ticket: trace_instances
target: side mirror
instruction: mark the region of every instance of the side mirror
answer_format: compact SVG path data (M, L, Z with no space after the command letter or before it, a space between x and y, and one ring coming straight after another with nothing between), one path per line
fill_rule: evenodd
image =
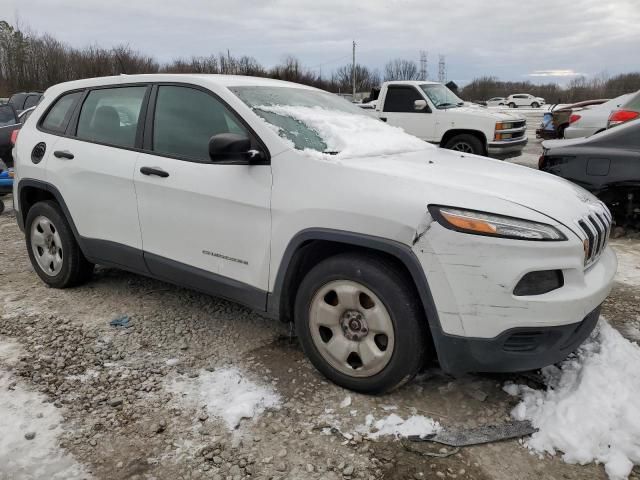
M251 149L251 141L248 136L232 133L223 133L212 136L209 142L209 154L212 162L221 164L238 165L246 165L259 162L265 158L263 152Z
M426 100L415 100L414 103L414 109L417 111L423 111L427 108L427 104Z

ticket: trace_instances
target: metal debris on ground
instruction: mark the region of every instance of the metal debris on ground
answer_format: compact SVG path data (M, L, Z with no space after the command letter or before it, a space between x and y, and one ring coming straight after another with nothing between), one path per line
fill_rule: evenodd
M132 324L130 321L130 317L126 315L122 315L111 320L110 324L111 326L128 328L132 326Z
M414 442L433 442L455 447L460 447L490 443L526 436L534 433L538 430L528 421L513 421L498 425L488 425L472 428L447 428L437 433L425 436L409 436L408 439Z

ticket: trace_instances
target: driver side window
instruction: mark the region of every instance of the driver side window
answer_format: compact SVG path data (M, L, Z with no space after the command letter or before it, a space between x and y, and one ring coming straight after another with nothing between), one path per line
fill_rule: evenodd
M156 103L153 127L153 150L158 153L203 162L209 161L209 141L212 136L222 133L235 133L249 136L248 131L219 100L203 91L194 88L178 86L159 86Z
M415 110L414 103L417 100L425 100L414 87L408 86L389 86L385 99L384 108L385 113L386 112L424 113Z

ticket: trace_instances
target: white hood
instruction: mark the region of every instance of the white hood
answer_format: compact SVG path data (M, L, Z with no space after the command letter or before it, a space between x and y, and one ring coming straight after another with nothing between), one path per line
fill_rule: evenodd
M424 185L423 190L427 192L436 190L445 191L453 196L460 192L456 206L474 209L477 205L465 204L465 193L472 193L504 200L523 206L545 215L571 228L577 218L584 215L589 209L589 205L600 205L601 201L585 190L559 177L526 167L478 156L464 154L442 149L426 152L415 152L398 155L363 159L343 160L342 163L351 167L371 171L378 171L389 177L389 189L393 177L419 182ZM477 198L476 194L466 198Z

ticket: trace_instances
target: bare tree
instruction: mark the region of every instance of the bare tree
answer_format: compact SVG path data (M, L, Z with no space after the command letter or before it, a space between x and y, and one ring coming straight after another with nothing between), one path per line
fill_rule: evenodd
M420 73L416 62L404 59L397 58L388 62L384 68L384 81L399 80L416 80L420 79Z
M369 92L373 86L379 86L381 82L379 72L376 70L371 70L364 65L356 64L355 72L356 82L356 92ZM341 92L351 92L352 88L352 78L353 64L347 64L337 69L331 77L332 89Z

